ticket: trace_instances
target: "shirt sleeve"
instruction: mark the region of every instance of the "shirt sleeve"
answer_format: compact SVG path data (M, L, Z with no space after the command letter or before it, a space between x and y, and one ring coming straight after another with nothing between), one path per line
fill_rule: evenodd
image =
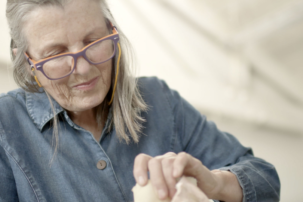
M243 191L243 201L249 202L274 201L279 201L280 191L280 183L278 175L273 165L261 159L254 156L251 148L243 147L236 138L228 133L220 131L213 122L207 120L206 117L196 110L175 91L169 89L163 81L163 89L167 92L169 101L173 111L175 120L175 126L176 136L174 146L177 148L190 154L196 158L200 159L203 164L211 170L216 169L226 170L235 174Z
M1 143L1 139L0 140L0 202L6 202L11 201L9 202L19 201L18 198L15 182L12 170L10 166L10 163L7 157L4 149L2 148ZM0 132L0 136L1 138L1 133Z

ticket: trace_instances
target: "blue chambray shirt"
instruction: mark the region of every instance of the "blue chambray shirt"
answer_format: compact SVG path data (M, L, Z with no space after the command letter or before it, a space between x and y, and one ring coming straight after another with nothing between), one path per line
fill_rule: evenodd
M37 201L65 202L72 201L128 202L133 201L133 195L131 190L135 183L132 171L135 157L141 152L153 156L161 155L169 151L177 153L184 151L201 160L207 168L229 170L236 175L243 190L244 197L243 201L279 201L280 183L275 168L270 164L261 159L254 157L250 148L243 147L236 138L227 133L219 131L215 124L209 121L180 96L177 92L169 89L166 83L156 78L139 78L138 83L143 98L149 106L149 111L140 114L146 120L139 143L133 143L127 144L117 138L115 128L108 130L109 120L113 117L110 112L100 142L96 141L91 133L73 123L66 112L54 100L54 108L59 117L59 145L58 152L51 165L50 162L53 155L53 132L52 125L53 113L47 97L45 93L28 93L21 89L14 90L0 97L0 200L5 202L16 201L32 202ZM100 160L104 160L107 165L103 170L98 169L97 164Z

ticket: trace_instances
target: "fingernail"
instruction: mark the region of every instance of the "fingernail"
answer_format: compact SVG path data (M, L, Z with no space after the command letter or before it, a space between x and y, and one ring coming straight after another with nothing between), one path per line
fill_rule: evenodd
M143 177L141 175L138 179L139 184L142 186L143 186L145 181Z
M163 189L159 189L161 190L158 190L158 196L160 199L164 199L166 197L166 193Z

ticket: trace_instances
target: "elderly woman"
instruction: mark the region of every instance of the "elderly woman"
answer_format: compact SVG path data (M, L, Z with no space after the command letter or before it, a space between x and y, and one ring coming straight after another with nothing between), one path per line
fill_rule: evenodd
M171 199L175 202L180 201L204 201L208 198L223 201L278 201L280 188L279 179L274 167L268 163L253 156L251 149L243 147L234 137L217 129L214 123L210 122L162 81L155 78L134 78L130 72L129 46L125 37L112 16L105 0L7 0L7 17L11 32L14 76L21 88L0 97L0 201L99 201L110 202L133 201L131 189L135 184L146 185L149 178L160 199ZM184 189L181 195L176 194L175 184L182 175L196 177L198 184L198 190Z

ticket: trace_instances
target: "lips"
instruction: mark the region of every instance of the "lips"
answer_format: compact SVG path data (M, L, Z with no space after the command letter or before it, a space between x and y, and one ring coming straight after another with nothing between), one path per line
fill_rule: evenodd
M84 90L89 89L94 87L97 82L99 77L95 77L94 79L90 80L90 81L75 85L75 86L72 87L75 88L76 88Z

